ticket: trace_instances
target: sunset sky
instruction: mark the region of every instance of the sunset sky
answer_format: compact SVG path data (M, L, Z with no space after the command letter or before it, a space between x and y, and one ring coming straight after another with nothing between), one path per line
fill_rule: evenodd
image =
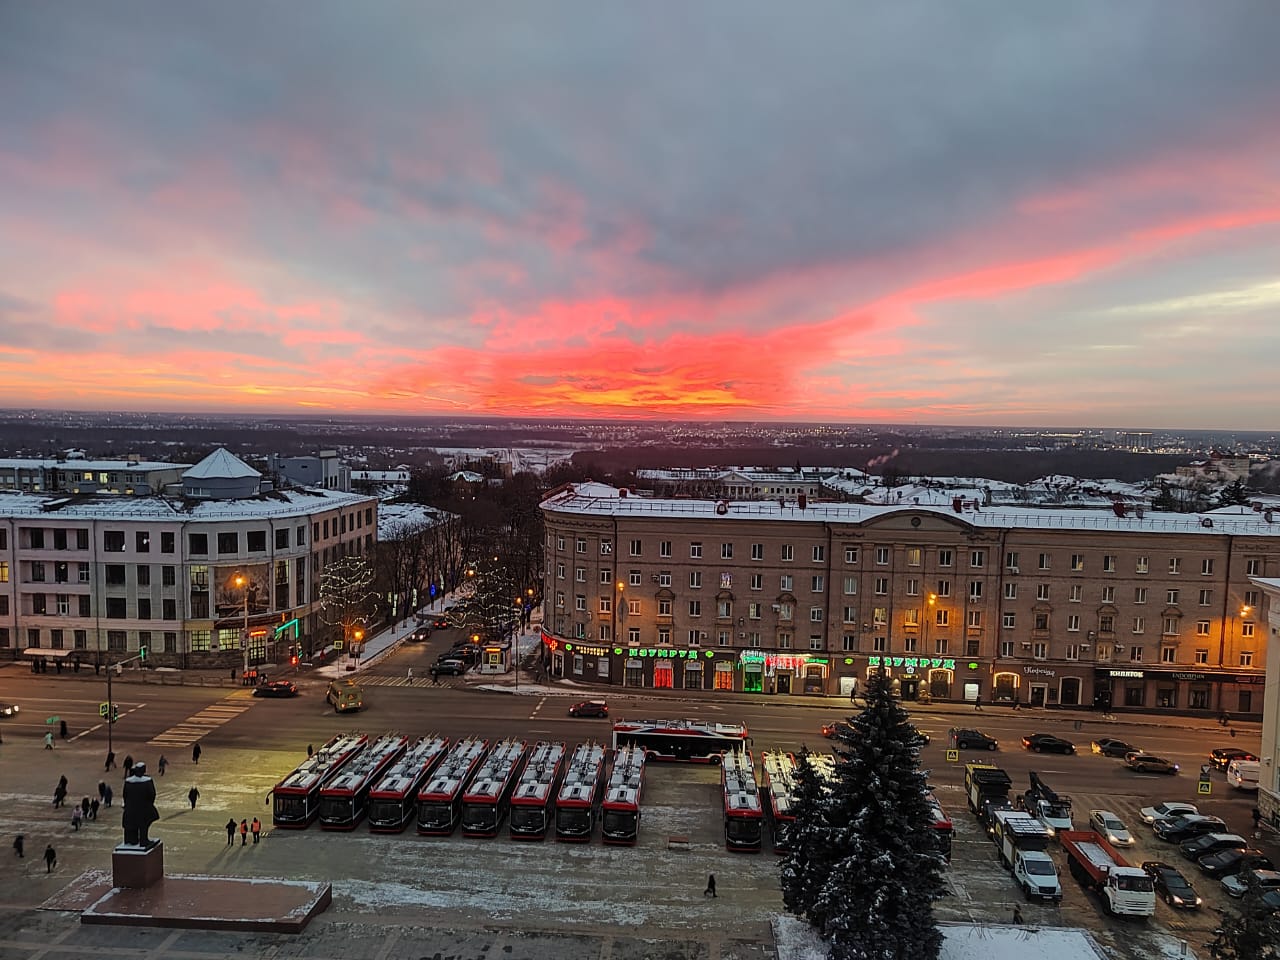
M18 1L0 4L0 406L91 409L366 413L1272 429L1280 379L1280 5L1267 2L774 1L232 2Z

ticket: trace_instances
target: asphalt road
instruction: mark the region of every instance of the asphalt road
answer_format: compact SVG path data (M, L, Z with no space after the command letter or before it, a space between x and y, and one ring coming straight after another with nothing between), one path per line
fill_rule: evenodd
M433 685L426 672L453 632L439 630L427 644L410 644L364 668L367 709L356 715L337 715L324 704L324 679L301 674L299 698L257 699L241 688L114 684L123 717L111 733L116 754L146 760L152 769L162 751L172 764L158 786L168 870L335 880L333 918L408 917L422 923L506 924L575 930L631 925L653 937L720 938L713 954L731 955L725 936L749 943L767 942L766 916L781 910L773 858L732 856L723 850L715 770L666 766L649 779L643 840L635 850L416 837L269 831L261 850L227 850L221 828L228 816L270 818L263 800L274 783L305 756L305 748L346 730L539 739L608 741L611 721L568 718L567 705L589 693L521 690L522 695L485 691L463 678ZM943 918L1006 921L1019 897L963 802L963 760L992 760L1006 769L1020 790L1033 769L1074 802L1080 826L1093 806L1109 808L1128 821L1142 840L1129 859L1179 858L1137 822L1137 808L1166 799L1188 800L1225 819L1238 832L1249 830L1252 797L1229 789L1217 773L1210 798L1196 797L1196 773L1211 747L1227 744L1257 750L1256 734L1230 739L1224 731L1165 718L1113 723L1089 717L1077 733L1069 713L987 709L981 713L929 706L916 710L917 725L933 739L922 753L930 778L957 825L951 896L937 908ZM36 905L88 868L103 867L119 832L117 816L74 832L48 799L59 774L70 777L72 799L95 792L107 746L107 730L96 714L106 692L103 678L36 677L11 667L0 671L0 698L23 706L20 718L1 721L0 790L7 830L27 834L25 867L0 878L0 902ZM640 693L608 697L613 716L698 716L749 725L755 750L828 747L817 730L822 722L847 714L845 705L773 698L729 699L709 694L673 697ZM1022 906L1028 921L1088 927L1127 958L1156 956L1142 945L1161 931L1203 946L1215 921L1212 911L1176 916L1160 904L1155 921L1138 934L1131 923L1113 921L1067 876L1062 908ZM1129 773L1119 761L1088 754L1089 738L1102 735L1121 737L1182 764L1183 772L1173 778ZM959 764L946 761L946 731L952 724L975 724L1001 740L1000 752L965 751ZM1020 737L1029 732L1052 732L1074 740L1082 751L1076 756L1037 755L1021 750ZM66 718L74 739L43 751L46 716ZM1212 906L1225 903L1216 881L1201 880L1193 867L1186 872ZM37 857L51 838L59 847L59 870L46 876ZM705 903L697 896L708 872L718 873L721 900ZM671 832L692 836L694 851L673 855L664 841ZM184 796L192 784L202 792L197 810L190 810ZM191 763L190 745L198 740L204 752L198 767ZM430 891L417 889L429 875Z

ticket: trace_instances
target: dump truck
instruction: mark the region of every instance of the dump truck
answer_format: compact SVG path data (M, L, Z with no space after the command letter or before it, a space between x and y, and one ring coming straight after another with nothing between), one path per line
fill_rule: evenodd
M965 790L969 809L977 816L982 817L984 806L988 801L1004 800L1008 806L1008 793L1013 783L1007 773L993 764L981 762L973 762L965 765Z
M1023 795L1023 803L1026 810L1048 827L1053 835L1060 831L1073 829L1071 797L1057 794L1036 772L1029 773L1030 787Z
M1145 917L1153 915L1155 911L1155 894L1152 878L1141 868L1130 865L1106 840L1094 831L1061 831L1058 836L1072 874L1080 883L1100 896L1109 912L1115 915Z
M1012 872L1014 878L1028 900L1037 899L1048 901L1062 900L1062 889L1053 860L1046 851L1051 838L1050 830L1038 819L1023 811L1001 810L993 813L993 839L1003 865Z

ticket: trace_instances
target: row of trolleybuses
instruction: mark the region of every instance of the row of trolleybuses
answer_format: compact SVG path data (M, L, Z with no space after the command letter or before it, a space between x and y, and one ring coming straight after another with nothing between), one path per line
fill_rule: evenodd
M419 835L448 836L460 828L465 837L494 837L506 826L513 840L543 840L551 833L561 842L591 842L599 820L602 843L632 845L638 840L646 760L720 763L725 841L729 851L760 852L768 824L774 851L785 852L794 818L797 759L790 753L766 750L760 757L762 772L758 783L746 726L685 720L615 722L611 747L588 741L569 750L563 742L506 739L493 743L473 736L453 741L432 734L413 741L397 733L374 739L359 733L336 735L273 788L273 825L282 828L304 828L317 820L325 830L353 830L365 818L372 832L397 833L414 824ZM949 856L951 823L931 795L933 818ZM819 774L827 780L835 778L834 756L818 753L810 756Z

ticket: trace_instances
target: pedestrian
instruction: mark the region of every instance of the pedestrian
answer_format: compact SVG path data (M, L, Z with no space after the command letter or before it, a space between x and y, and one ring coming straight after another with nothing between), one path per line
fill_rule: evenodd
M57 860L56 852L52 846L53 845L47 845L44 855L44 859L46 863L48 874L56 866Z
M1230 729L1230 736L1234 739L1237 735L1236 729L1234 727Z
M158 770L160 775L164 776L166 768L168 764L167 758L162 754L161 754L158 760Z
M1219 715L1218 721L1221 726L1226 726L1228 722L1228 714L1224 711Z
M193 745L192 754L192 760L193 764L198 764L202 751L199 743L198 742Z
M239 827L242 845L246 845L248 832L248 824L246 820L241 819Z
M1015 697L1012 707L1013 710L1016 711L1020 710L1020 697Z
M225 826L227 837L227 845L232 846L234 842L234 835L236 827L236 823L233 818L230 818Z
M1024 924L1024 918L1019 905L1015 904L1013 908L1013 915L1012 919L1014 924L1019 925Z
M46 750L54 750L52 730L46 733L44 740Z
M58 784L58 788L65 794L67 791L68 785L68 781L66 775L61 775Z
M24 847L25 839L23 834L17 834L13 842L13 848L18 858L25 858Z
M308 759L311 759L314 753L314 749L313 744L309 743L307 747L307 755Z
M67 789L64 783L59 783L54 792L53 799L53 805L55 809L64 806L67 793Z
M90 812L91 806L89 797L82 797L80 808L83 816L88 818Z
M237 671L233 666L230 670L229 677L233 682L236 679Z
M80 806L75 806L73 810L71 821L74 830L78 832L80 826L83 818Z
M975 712L979 712L982 708L981 703L981 696L975 696L974 705Z
M188 797L190 804L190 808L194 810L196 806L200 793L197 788L193 784L188 793Z
M411 665L407 671L407 679L409 682L413 682L413 669Z
M132 775L133 759L131 755L126 755L123 766L124 772L124 777L127 778Z
M68 726L66 720L60 720L60 738L64 740L68 739Z
M100 800L105 800L105 796L107 788L105 781L100 781L98 788L98 795Z
M704 891L704 897L709 896L717 898L715 874L709 874L708 878L707 885Z
M104 806L111 807L113 799L113 788L109 785L107 785L105 791Z
M1259 808L1256 805L1251 811L1251 815L1253 823L1253 837L1256 839L1261 837L1261 826L1262 816Z
M96 821L97 819L98 813L100 806L100 802L96 797L90 801L90 810L89 819Z
M104 772L108 772L116 766L115 756L114 752L109 750L106 756L104 767Z
M252 821L250 828L253 836L253 843L258 844L260 840L261 828L261 821L255 816Z

